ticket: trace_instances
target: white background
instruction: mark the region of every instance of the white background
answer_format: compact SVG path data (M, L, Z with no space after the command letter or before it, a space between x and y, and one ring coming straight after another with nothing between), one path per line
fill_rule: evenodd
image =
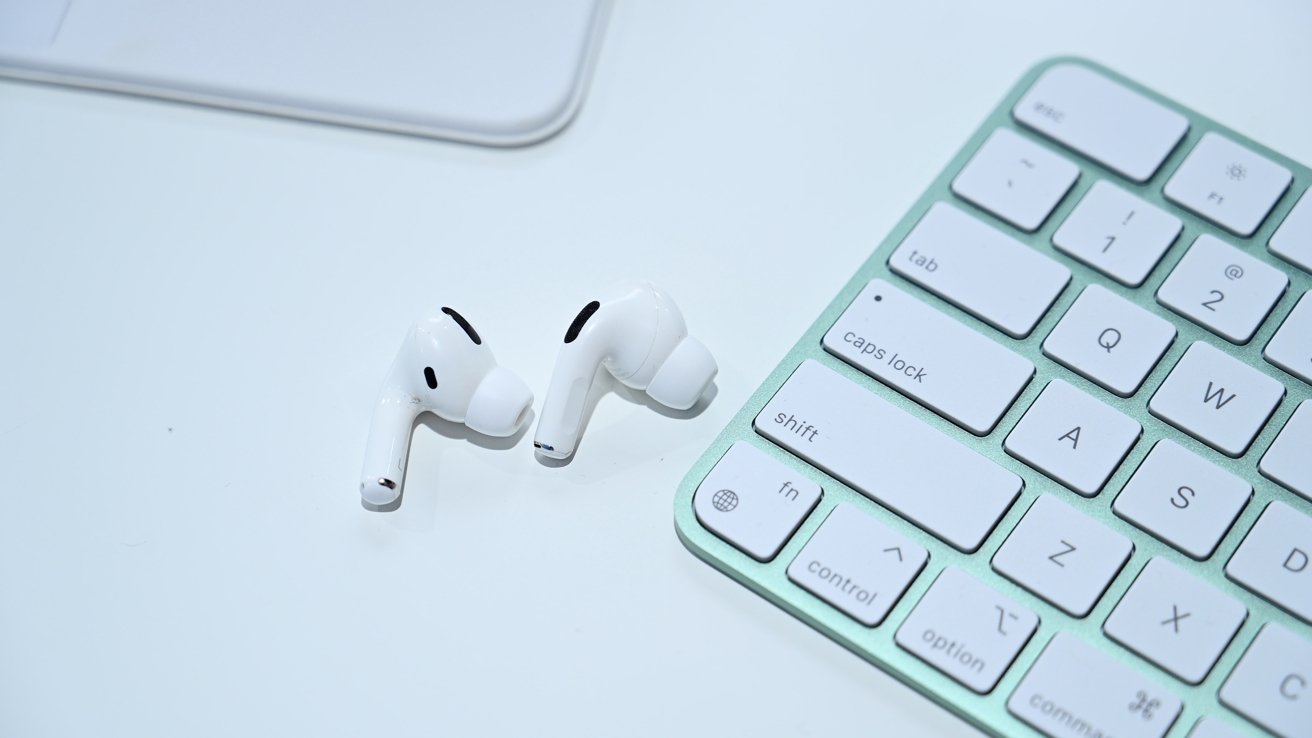
M692 557L673 534L671 494L690 464L1025 69L1051 54L1081 54L1106 64L1298 160L1312 163L1312 6L1305 3L1135 2L993 4L688 2L622 3L614 10L589 95L577 120L562 135L532 149L494 150L28 84L0 82L0 645L0 734L8 736L409 735L731 735L970 734L963 723ZM722 366L715 400L692 420L658 415L624 391L601 396L573 464L549 468L533 458L530 433L504 443L479 440L440 420L417 428L403 507L389 515L363 511L356 492L367 425L377 387L410 321L428 308L451 304L469 317L504 364L522 374L541 399L564 327L601 284L634 275L666 286Z

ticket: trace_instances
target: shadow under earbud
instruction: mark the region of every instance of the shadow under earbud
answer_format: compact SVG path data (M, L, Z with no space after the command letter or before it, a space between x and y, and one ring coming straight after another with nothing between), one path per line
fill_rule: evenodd
M585 408L582 414L580 428L574 454L562 459L547 457L540 453L535 453L536 458L541 465L551 468L559 468L569 465L576 456L596 407L602 397L611 391L632 404L642 405L666 417L678 419L690 419L698 416L705 411L718 394L718 385L713 382L693 406L686 410L676 410L659 403L644 391L628 387L613 377L610 373L599 367L597 375L585 401Z
M432 413L425 413L420 416L417 424L425 427L446 438L466 441L482 448L494 450L508 450L517 445L532 426L536 414L530 409L525 420L517 431L510 436L502 437L489 436L473 430L464 424L445 420Z
M517 432L508 437L495 437L476 432L464 424L445 420L435 414L426 412L419 416L412 427L410 443L413 443L414 430L421 426L451 440L463 440L482 448L494 450L508 450L517 445L532 426L536 416L530 408L525 420ZM375 505L361 499L362 508L372 512L394 512L400 508L406 493L405 478L409 476L407 462L407 470L400 481L401 491L396 500L384 505Z

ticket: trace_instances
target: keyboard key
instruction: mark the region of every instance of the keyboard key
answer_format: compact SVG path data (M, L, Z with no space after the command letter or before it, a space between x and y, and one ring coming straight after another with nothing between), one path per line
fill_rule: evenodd
M1057 249L1090 266L1126 286L1139 287L1182 231L1181 220L1104 180L1096 182L1052 237Z
M1128 397L1135 393L1175 338L1176 330L1172 324L1095 284L1086 288L1043 343L1043 352L1052 359L1119 396Z
M1281 325L1264 351L1265 360L1312 385L1312 296L1311 292L1303 295L1294 309Z
M1309 459L1309 454L1312 450L1312 400L1305 400L1295 411L1261 460L1259 468L1263 474L1308 499L1312 501L1312 463Z
M1284 292L1288 284L1288 278L1284 273L1209 235L1201 235L1158 290L1157 301L1236 344L1247 343Z
M1068 269L1024 244L951 205L939 202L934 204L888 261L890 269L1014 338L1025 338L1032 330L1071 278Z
M1284 396L1285 389L1279 382L1202 341L1196 341L1189 348L1150 400L1149 407L1152 414L1234 459L1242 456Z
M1278 500L1270 503L1225 567L1228 577L1312 624L1312 519Z
M939 576L895 634L895 641L900 646L979 694L990 692L1036 630L1040 619L1033 613L959 569L947 567Z
M1095 496L1143 431L1136 421L1061 380L1052 380L1005 440L1004 447L1008 452L1086 497Z
M1148 563L1104 624L1104 631L1108 636L1181 679L1191 684L1199 684L1208 674L1247 616L1247 609L1237 601L1164 559L1154 558Z
M1046 71L1013 109L1013 115L1020 123L1061 143L1138 183L1149 181L1189 128L1188 120L1182 115L1086 67L1074 64L1059 64Z
M1312 644L1277 623L1267 623L1260 631L1220 690L1219 697L1224 704L1282 738L1312 738Z
M721 538L758 561L767 562L775 557L820 499L821 487L747 442L739 441L734 443L694 492L694 511L700 523Z
M1113 509L1116 514L1198 560L1208 559L1252 496L1252 487L1247 482L1189 451L1168 438L1157 443L1114 502Z
M1134 547L1128 539L1079 512L1053 495L1045 494L1038 498L993 558L992 565L999 573L1074 617L1086 617L1131 554Z
M1090 646L1070 632L1057 632L1007 701L1007 709L1018 718L1051 738L1087 738L1098 735L1125 738L1162 738L1175 722L1183 707L1179 698L1112 657L1103 650Z
M950 187L955 194L990 212L1024 231L1033 232L1040 226L1078 178L1080 169L1068 161L1007 128L999 128L993 132L953 181Z
M1269 241L1269 249L1275 254L1307 271L1312 271L1312 195L1308 189L1302 196Z
M878 279L871 281L823 337L825 349L930 408L977 435L987 435L1033 376L1033 364L986 336Z
M787 569L789 579L864 625L872 627L881 623L928 561L928 550L885 526L852 504L837 505Z
M1246 738L1244 734L1214 718L1203 718L1197 722L1186 738Z
M1252 236L1293 180L1289 170L1216 133L1207 132L1200 140L1162 190L1166 198L1241 237Z
M1023 484L1021 478L816 361L805 360L753 421L757 432L912 521L963 552L976 550L1019 494Z

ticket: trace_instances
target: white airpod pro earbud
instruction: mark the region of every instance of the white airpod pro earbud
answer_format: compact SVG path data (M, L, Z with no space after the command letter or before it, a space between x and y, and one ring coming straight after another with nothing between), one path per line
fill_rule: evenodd
M527 420L534 396L524 382L515 374L497 365L493 354L470 324L456 311L443 306L441 312L415 322L392 365L374 411L366 451L360 491L364 501L379 506L391 504L400 496L414 422L421 413L431 412L449 421L460 422L479 433L501 437L512 435Z
M689 335L684 318L670 296L647 281L618 284L583 308L566 331L535 434L534 445L538 453L557 460L572 456L581 430L585 402L599 364L629 388L645 390L654 400L675 410L690 409L708 388L719 370L713 357L702 343Z

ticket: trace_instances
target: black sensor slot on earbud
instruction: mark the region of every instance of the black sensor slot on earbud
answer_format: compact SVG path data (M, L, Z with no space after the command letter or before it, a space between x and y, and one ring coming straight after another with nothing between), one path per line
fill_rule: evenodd
M436 389L438 385L434 370L430 367L424 367L424 375L427 386L431 389Z
M451 317L468 336L475 345L481 345L482 341L479 335L468 321L464 317L454 310L448 307L442 307L441 312Z
M585 306L574 319L568 329L564 339L564 344L572 343L578 336L582 328L590 318L600 308L600 303L594 300Z

